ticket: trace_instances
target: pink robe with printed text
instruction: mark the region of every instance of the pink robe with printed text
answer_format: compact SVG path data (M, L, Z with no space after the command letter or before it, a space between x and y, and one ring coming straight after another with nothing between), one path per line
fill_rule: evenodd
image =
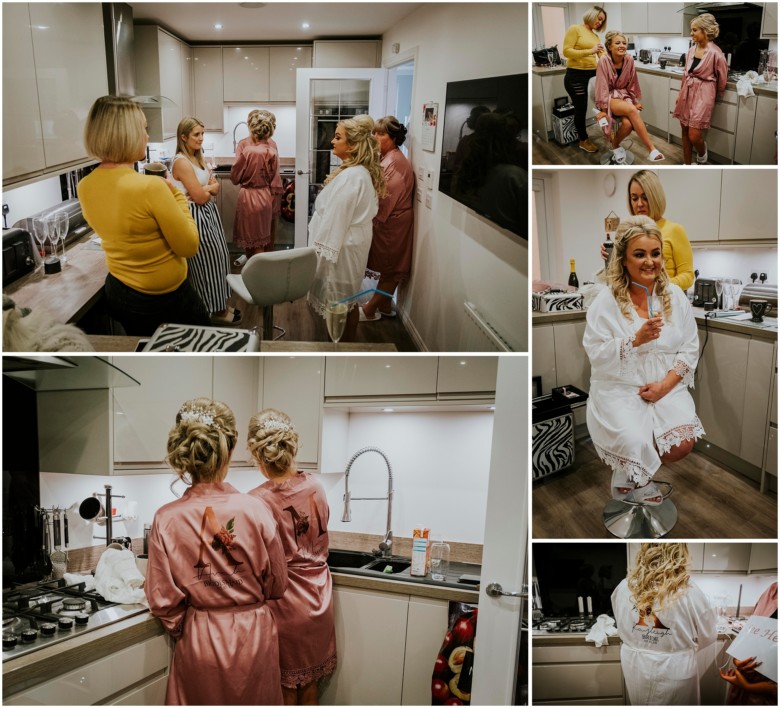
M642 96L634 61L630 55L625 54L621 72L619 76L609 55L604 55L598 62L596 72L595 97L594 103L599 110L607 113L608 124L607 133L611 128L613 120L610 103L611 98L624 100L634 104L638 103Z
M287 570L282 543L274 516L263 501L243 494L226 482L194 485L179 499L163 506L156 512L149 538L149 554L145 590L151 611L176 640L166 695L166 705L270 705L282 703L277 632L273 615L266 602L283 595L287 585Z
M280 484L269 481L248 493L263 499L272 510L277 521L288 565L289 581L287 591L283 597L269 604L276 620L279 634L279 645L282 685L290 688L311 683L333 672L337 662L331 574L327 565L329 509L324 491L309 473L299 472L297 476Z
M280 196L283 190L279 167L278 147L271 138L256 142L250 137L240 141L236 150L236 160L232 166L230 176L233 183L241 186L237 200L233 234L233 239L237 246L245 249L265 246L271 242L273 216L280 211Z
M392 278L402 282L408 277L411 269L413 248L414 220L413 202L415 185L414 172L409 162L399 149L395 148L382 157L381 164L387 184L387 196L379 200L379 209L373 220L373 232L367 267L369 271L377 272L387 278Z
M698 65L692 72L690 68L694 58L696 46L689 48L680 91L673 114L680 122L682 126L705 129L710 127L711 118L717 96L722 96L725 90L728 76L728 65L721 49L711 41Z

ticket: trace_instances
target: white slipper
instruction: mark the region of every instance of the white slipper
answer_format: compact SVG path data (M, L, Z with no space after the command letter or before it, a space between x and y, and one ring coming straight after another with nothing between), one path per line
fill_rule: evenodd
M665 160L665 158L661 152L657 149L653 149L649 155L649 160L653 162L659 162Z
M382 317L381 313L377 310L373 318L366 316L364 312L362 305L359 309L359 322L370 322L380 320Z
M703 156L700 156L697 151L696 158L696 163L699 164L706 164L708 160L708 153L706 141L705 140L704 146L705 144L705 152Z

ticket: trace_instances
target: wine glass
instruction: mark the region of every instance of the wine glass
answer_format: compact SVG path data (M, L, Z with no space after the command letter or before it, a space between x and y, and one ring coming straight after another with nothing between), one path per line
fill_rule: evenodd
M35 217L33 220L33 233L35 238L39 245L39 253L41 257L41 266L43 266L43 261L45 258L45 242L49 235L49 224L46 217Z
M60 241L62 248L62 255L61 260L64 266L68 259L65 253L65 246L64 242L68 233L69 223L68 212L62 209L53 214L55 226L56 239Z
M343 335L349 310L349 304L345 302L346 296L339 292L330 292L325 307L325 319L329 335L334 344L334 351L336 351L338 343Z
M715 285L717 300L715 309L718 310L722 309L721 306L721 298L723 293L724 281L723 277L718 277L715 281Z

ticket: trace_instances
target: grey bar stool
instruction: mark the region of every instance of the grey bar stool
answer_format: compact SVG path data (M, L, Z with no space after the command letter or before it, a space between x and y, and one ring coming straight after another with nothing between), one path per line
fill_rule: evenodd
M659 505L649 505L642 503L612 499L605 506L603 512L603 522L607 530L614 536L625 539L644 538L648 539L659 538L670 532L677 522L678 514L676 507L669 497L674 489L671 483L654 480L654 484L668 486L668 491L663 494L663 502Z

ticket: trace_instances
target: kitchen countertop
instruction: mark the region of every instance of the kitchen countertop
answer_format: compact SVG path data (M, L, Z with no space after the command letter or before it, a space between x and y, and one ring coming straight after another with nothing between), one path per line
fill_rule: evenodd
M578 633L557 633L547 634L535 629L532 633L532 642L535 647L589 646L595 647L595 643L586 640L587 633L582 632ZM622 643L618 635L616 635L608 638L609 646L620 646ZM730 634L719 633L717 639L720 640L733 639L734 635Z
M280 341L261 341L260 348L261 353L294 352L397 352L396 346L389 343L339 343L337 350L333 344L328 342ZM86 335L96 352L134 352L139 341L149 338L134 336L92 335Z
M777 318L765 317L763 323L754 323L749 320L741 320L737 321L732 318L705 318L705 311L699 307L693 307L694 316L698 325L703 328L705 324L708 329L731 332L746 335L771 341L776 341L778 336L778 323ZM581 321L585 319L587 310L575 310L571 311L549 313L537 312L532 312L532 326L573 321Z
M636 71L681 78L682 74L675 72L670 69L661 69L660 65L656 64L643 64L636 60ZM754 92L758 95L764 94L776 98L778 94L778 83L776 81L769 84L763 85L753 85ZM561 75L565 73L567 67L539 67L533 66L532 73L539 76L554 75ZM736 90L736 83L732 81L728 81L726 87L728 89Z

